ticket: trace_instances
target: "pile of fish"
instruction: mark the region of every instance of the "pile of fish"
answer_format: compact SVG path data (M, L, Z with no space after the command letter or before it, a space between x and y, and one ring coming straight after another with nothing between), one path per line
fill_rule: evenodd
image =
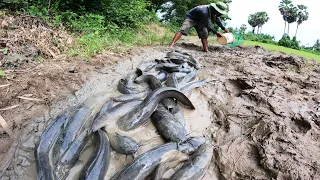
M41 136L40 140L35 149L35 156L37 167L37 179L49 180L54 179L67 179L71 168L76 164L81 154L90 142L94 141L95 148L89 159L81 170L79 179L104 179L110 162L110 155L112 150L124 155L135 155L141 145L134 139L122 134L141 128L151 120L157 131L166 142L161 145L153 148L137 156L110 179L116 180L129 179L163 179L165 173L170 169L176 169L169 179L200 179L204 175L213 155L213 149L211 144L205 137L188 137L185 127L185 119L181 108L196 109L186 95L196 88L206 84L206 80L197 80L197 71L200 67L199 62L189 54L181 51L174 50L167 53L164 58L151 61L142 61L134 71L130 72L118 82L117 89L122 95L115 97L106 97L102 95L98 98L102 104L98 111L94 111L92 107L84 103L75 108L73 112L59 115L46 129Z

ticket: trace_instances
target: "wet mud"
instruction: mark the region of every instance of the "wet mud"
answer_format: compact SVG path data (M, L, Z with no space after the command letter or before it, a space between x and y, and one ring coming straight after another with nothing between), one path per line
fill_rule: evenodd
M214 154L209 167L203 179L320 179L320 155L320 64L312 61L306 61L300 58L266 51L259 47L246 48L242 47L229 48L218 46L211 46L208 53L201 52L201 47L191 44L183 44L176 49L189 53L198 59L202 66L198 71L197 75L198 79L207 79L208 83L201 87L194 90L187 95L195 106L196 110L190 110L183 108L188 136L206 136L212 140ZM59 102L45 116L35 118L26 124L18 142L12 146L8 153L12 158L10 165L4 172L0 179L36 179L36 171L33 152L41 134L51 120L66 109L73 107L88 100L94 95L104 93L105 101L120 94L116 89L117 81L144 60L151 60L164 57L166 52L171 50L166 47L154 47L152 48L136 49L133 54L103 69L104 74L93 72L85 85L67 100ZM137 155L147 151L152 148L164 143L164 141L157 132L151 122L127 134L123 131L119 134L130 136L143 146L138 150ZM110 165L105 179L109 179L126 164L132 161L132 156L119 155L112 150ZM93 151L95 142L92 140L92 145L83 152L78 163L71 169L70 176L66 179L74 179ZM173 168L167 174L173 173ZM89 103L95 104L94 100Z

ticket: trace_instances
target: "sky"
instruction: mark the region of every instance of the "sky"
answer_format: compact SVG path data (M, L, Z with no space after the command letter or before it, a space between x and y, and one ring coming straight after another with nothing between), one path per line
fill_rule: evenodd
M265 11L269 16L269 20L262 28L262 33L267 34L274 36L277 41L282 37L284 30L284 21L278 9L281 0L232 0L232 3L229 4L229 8L230 10L228 15L233 19L226 21L228 27L239 28L243 24L247 24L247 31L251 31L252 27L248 23L248 16L255 13L259 11ZM319 4L320 6L320 1L316 0L292 0L293 4L302 4L308 7L307 11L309 12L309 19L301 24L298 29L297 38L301 45L308 45L312 46L318 38L320 40L320 11ZM290 37L293 37L295 34L297 23L290 23Z

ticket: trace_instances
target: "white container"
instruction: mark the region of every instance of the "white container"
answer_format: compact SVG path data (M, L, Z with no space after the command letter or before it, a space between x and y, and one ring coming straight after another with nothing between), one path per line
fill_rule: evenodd
M217 42L220 44L225 45L233 43L235 39L234 35L231 33L225 33L221 35L223 36L221 37L217 37Z

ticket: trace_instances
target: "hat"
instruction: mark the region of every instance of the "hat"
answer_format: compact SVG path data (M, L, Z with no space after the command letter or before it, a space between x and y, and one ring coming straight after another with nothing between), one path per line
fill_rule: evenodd
M227 5L225 3L221 2L216 2L218 3L211 3L210 6L211 6L219 12L220 14L225 15L227 14Z

